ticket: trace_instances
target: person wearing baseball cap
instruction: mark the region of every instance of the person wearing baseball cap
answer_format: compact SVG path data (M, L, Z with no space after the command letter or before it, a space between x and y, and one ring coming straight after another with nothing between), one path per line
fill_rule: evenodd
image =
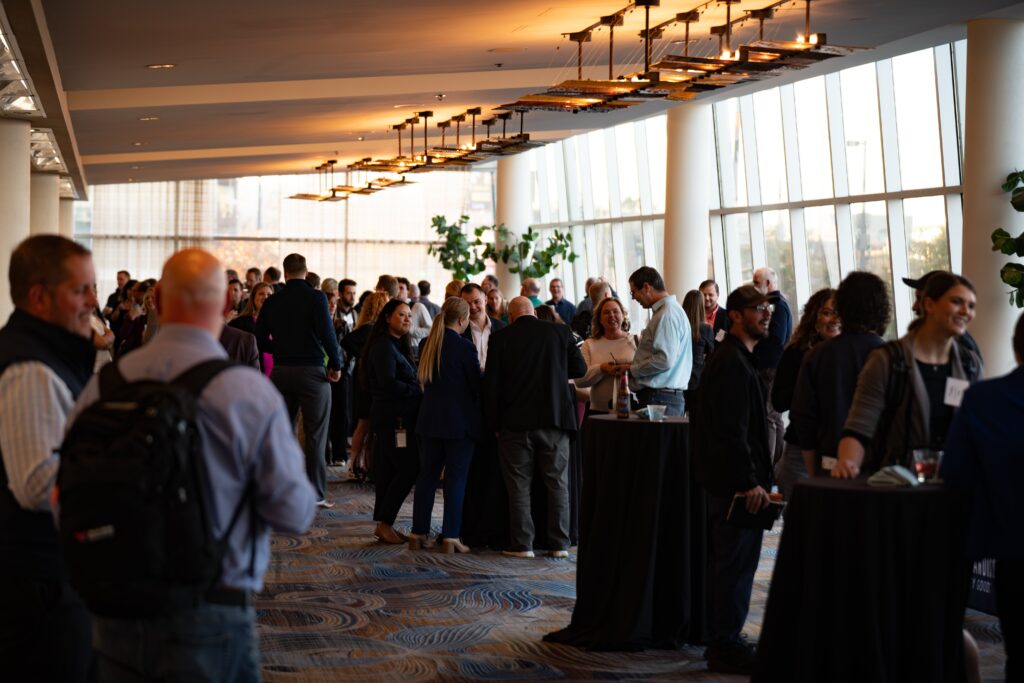
M766 402L754 349L758 341L767 337L777 292L764 293L751 285L744 285L731 292L725 305L732 325L707 361L691 419L694 431L693 459L696 476L707 493L709 553L708 574L709 638L704 656L712 672L751 674L755 658L754 648L743 639L741 632L746 619L763 536L763 530L742 527L727 521L730 505L742 505L753 514L769 506L769 493L773 479L766 413Z
M907 330L911 331L919 327L923 319L924 311L921 303L924 296L924 291L928 281L933 275L948 272L941 270L934 270L928 272L916 279L908 277L901 278L902 282L915 290L915 298L912 307L915 317ZM963 348L977 354L983 363L980 348L976 341L966 330L962 335L956 337L954 341Z

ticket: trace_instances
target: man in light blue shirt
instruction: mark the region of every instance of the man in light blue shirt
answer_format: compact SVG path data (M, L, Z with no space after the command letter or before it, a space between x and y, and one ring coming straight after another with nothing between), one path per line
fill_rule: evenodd
M668 416L681 416L685 409L683 391L688 385L692 368L692 333L688 319L676 298L665 290L664 281L656 269L645 266L635 271L628 279L632 298L644 307L653 311L652 317L642 333L638 347L629 370L632 376L632 386L636 391L640 405L664 405Z
M95 618L93 643L98 657L100 680L126 675L157 680L194 679L256 681L261 677L252 593L261 589L270 558L270 530L303 533L314 519L316 496L304 469L304 456L294 436L283 399L268 379L251 367L240 366L223 370L208 383L197 403L197 424L201 435L207 474L207 510L213 537L222 538L247 488L252 485L251 514L240 514L227 540L219 584L211 588L203 599L163 617L140 619ZM162 329L149 343L119 360L118 369L128 382L146 379L169 381L200 362L228 356L218 341L226 299L226 289L221 262L203 250L187 248L169 258L156 292L156 305ZM100 396L95 375L74 407L68 422ZM218 643L216 650L188 645L204 641Z

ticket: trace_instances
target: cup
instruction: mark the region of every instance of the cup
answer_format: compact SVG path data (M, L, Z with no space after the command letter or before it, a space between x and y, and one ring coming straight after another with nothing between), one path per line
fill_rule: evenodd
M943 453L942 451L926 449L914 449L912 453L914 469L918 480L921 483L937 481L937 474Z
M656 405L652 404L648 406L650 420L655 421L661 421L665 419L666 407L665 405Z

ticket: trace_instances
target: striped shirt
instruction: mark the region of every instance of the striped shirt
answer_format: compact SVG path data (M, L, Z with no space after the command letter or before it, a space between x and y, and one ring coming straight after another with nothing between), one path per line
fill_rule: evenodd
M60 458L56 452L62 441L67 417L74 403L72 393L61 379L44 362L32 361L11 365L0 378L0 449L11 492L21 507L31 511L46 511L50 509L50 494L56 478Z

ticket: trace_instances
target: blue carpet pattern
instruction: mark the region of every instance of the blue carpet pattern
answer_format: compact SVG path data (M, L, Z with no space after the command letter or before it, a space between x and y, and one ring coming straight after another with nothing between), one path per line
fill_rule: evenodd
M275 535L273 557L264 592L256 600L265 681L403 681L640 680L743 681L742 677L713 675L706 670L699 647L627 653L592 652L541 641L542 635L568 625L575 600L575 551L568 560L507 558L490 550L452 556L377 543L372 536L373 488L337 480L341 470L333 471L329 495L337 504L334 509L320 511L313 528L303 536ZM987 615L970 614L967 624L982 648L985 680L1001 680L1003 656L997 621ZM757 639L779 536L777 531L766 535L746 630L751 639ZM411 495L395 527L404 530L410 525ZM439 491L434 523L439 527L441 495Z

